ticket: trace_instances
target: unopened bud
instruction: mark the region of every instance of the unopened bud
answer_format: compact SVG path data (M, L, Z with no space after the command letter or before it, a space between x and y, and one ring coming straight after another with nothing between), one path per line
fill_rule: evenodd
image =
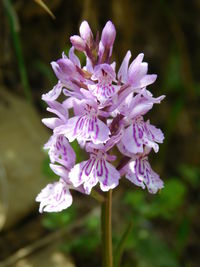
M72 44L77 50L81 51L85 51L85 42L81 37L77 35L74 35L70 37L70 40Z
M84 40L88 43L91 43L89 42L93 39L93 35L90 27L87 21L83 21L80 26L79 32L80 30L80 35L83 39Z
M104 46L108 48L112 47L116 36L116 31L114 26L112 22L110 21L108 21L103 29L102 33L101 40Z

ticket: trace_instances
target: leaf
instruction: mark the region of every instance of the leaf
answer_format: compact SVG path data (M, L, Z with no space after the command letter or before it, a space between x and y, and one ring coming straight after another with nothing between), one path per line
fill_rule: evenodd
M114 263L115 267L120 267L121 260L124 250L125 250L126 242L132 230L133 226L133 221L131 220L128 224L124 232L121 237L117 246L114 254L115 256L114 261L115 259Z
M43 226L50 230L54 230L63 227L65 227L75 219L76 215L76 208L75 210L74 206L72 206L68 208L68 209L61 212L53 213L45 213L44 217L42 222Z
M134 212L137 212L140 216L144 216L146 218L154 218L160 216L168 220L174 216L180 206L183 204L185 195L187 190L185 184L180 180L176 178L173 178L165 182L165 186L163 190L159 194L155 195L148 195L144 193L146 192L141 190L143 189L138 188L138 191L127 192L125 196L124 201L126 204L130 205Z
M54 19L57 18L55 16L45 3L41 0L33 0L42 8Z
M200 182L200 168L188 165L180 165L179 167L179 171L181 175L182 177L183 175L183 179L184 179L188 182L194 187L198 186L198 185Z
M138 264L136 265L139 267L147 267L145 266L152 267L178 267L180 266L173 252L173 250L170 250L167 244L161 239L151 232L152 233L150 233L146 235L138 236L138 241L135 248L136 252L135 251Z

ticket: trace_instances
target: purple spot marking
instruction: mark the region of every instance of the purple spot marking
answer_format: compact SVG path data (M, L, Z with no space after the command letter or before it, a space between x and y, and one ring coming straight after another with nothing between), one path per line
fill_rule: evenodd
M141 140L143 136L143 131L139 128L138 127L139 137Z
M73 134L74 135L78 134L77 133L77 128L79 127L79 123L82 118L83 117L79 117L79 118L76 123Z
M99 128L98 124L95 124L96 127L95 132L94 140L96 140L98 136L99 132Z
M97 161L96 167L97 173L97 175L101 177L103 174L103 168L102 161L104 160L100 159Z
M139 161L140 160L136 159L134 168L135 172L136 179L140 182L138 183L140 183L143 181L139 179L138 173L138 169L139 165L138 167Z
M138 165L139 173L142 175L144 175L144 171L143 168L144 170L143 162L140 160L138 160Z
M104 159L102 159L103 163L103 168L105 171L105 178L103 182L103 185L108 185L108 170L106 166L106 163Z
M140 147L141 145L140 143L139 145L136 135L136 125L133 125L133 138L137 146Z
M85 174L88 176L91 172L95 162L95 159L89 159L87 165L85 165L84 169L85 167Z

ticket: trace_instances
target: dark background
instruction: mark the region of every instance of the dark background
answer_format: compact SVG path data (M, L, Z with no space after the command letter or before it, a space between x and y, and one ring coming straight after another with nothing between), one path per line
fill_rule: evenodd
M58 214L38 215L37 206L34 202L34 197L46 183L53 178L48 168L48 158L40 148L51 134L40 124L40 119L48 114L41 100L42 93L49 91L57 81L50 66L50 62L61 57L62 51L68 51L70 47L69 37L77 33L81 20L87 20L94 32L101 31L107 20L112 20L116 27L117 33L113 56L119 66L127 50L131 50L133 57L142 51L145 55L145 61L149 63L149 73L158 73L158 80L148 89L156 96L167 95L161 105L156 105L146 117L165 132L165 141L160 147L159 153L152 155L151 162L154 170L158 172L165 183L165 188L154 197L126 181L122 181L120 186L114 194L113 229L114 248L119 241L120 236L126 228L129 231L121 266L151 267L198 267L200 263L200 199L199 195L200 183L200 76L200 1L190 1L182 0L166 1L162 0L148 1L115 0L111 1L77 1L60 0L44 1L57 18L53 20L36 2L23 0L13 1L3 0L0 4L0 86L1 126L0 155L2 210L4 221L0 235L0 260L4 263L15 252L55 232L75 224L90 211L95 210L77 230L69 230L58 239L58 251L64 255L70 255L77 266L100 266L101 261L98 204L87 197L74 193L74 207ZM51 241L39 246L40 251L56 239L52 237ZM8 266L13 266L24 257L19 257ZM12 153L16 154L16 159L11 164ZM129 227L129 220L133 220L133 228ZM26 131L21 125L18 121L22 121ZM4 128L5 121L9 125ZM26 181L19 180L23 176ZM30 254L36 253L34 248ZM28 122L31 127L26 128ZM19 164L15 165L17 159Z

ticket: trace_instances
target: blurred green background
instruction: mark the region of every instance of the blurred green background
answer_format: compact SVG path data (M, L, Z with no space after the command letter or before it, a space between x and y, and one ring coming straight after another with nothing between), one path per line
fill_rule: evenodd
M116 25L117 33L113 57L117 62L118 68L127 50L130 49L134 58L140 52L145 53L145 61L149 63L149 73L159 74L155 84L149 87L154 96L167 95L162 104L154 106L153 110L145 116L165 132L165 139L158 154L151 155L152 168L161 175L166 187L159 193L153 196L123 179L114 194L113 203L113 236L114 250L119 246L120 237L125 234L124 253L121 259L121 267L200 267L200 261L200 159L200 4L198 0L191 1L181 0L168 1L160 0L150 1L140 0L84 1L54 0L45 2L57 19L52 19L44 9L34 1L18 0L19 1L2 0L0 4L0 165L0 266L34 266L73 266L84 267L101 266L100 226L98 202L78 193L73 193L74 205L65 211L55 214L38 215L38 205L34 203L34 198L43 186L50 181L57 179L50 171L48 164L48 156L41 150L51 133L40 123L41 118L48 116L45 105L41 100L42 93L49 91L56 82L50 63L61 56L62 51L68 51L70 46L69 37L77 32L82 20L87 19L94 33L102 28L109 19ZM48 255L44 249L56 244ZM74 144L76 151L81 155L76 144ZM55 254L54 260L48 261ZM25 252L20 254L23 247ZM35 252L40 251L40 256ZM119 258L116 253L117 263Z

